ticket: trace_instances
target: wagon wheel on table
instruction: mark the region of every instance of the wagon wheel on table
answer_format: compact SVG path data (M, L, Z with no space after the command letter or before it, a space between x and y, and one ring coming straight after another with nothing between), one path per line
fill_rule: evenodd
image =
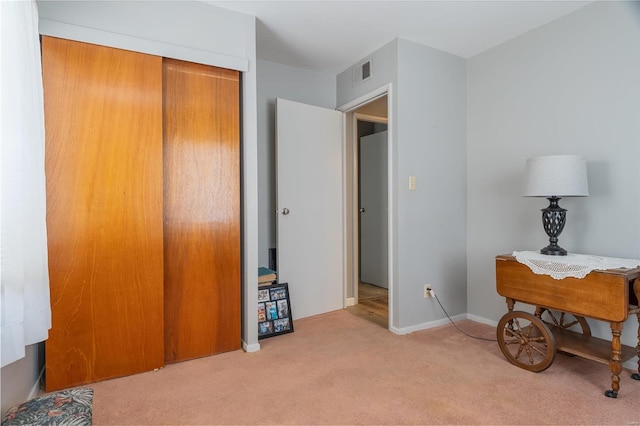
M509 362L521 368L538 373L548 368L554 360L556 351L554 338L547 326L540 318L526 312L518 311L513 311L504 315L499 322L497 329L497 338L500 349Z
M539 307L540 317L545 324L550 327L555 327L561 330L573 331L586 336L591 336L591 330L588 323L584 317L562 312L552 311L546 308Z

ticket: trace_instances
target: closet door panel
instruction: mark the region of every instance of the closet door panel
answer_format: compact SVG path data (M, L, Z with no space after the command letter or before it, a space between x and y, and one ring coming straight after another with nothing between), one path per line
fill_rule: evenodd
M150 370L164 365L163 256L162 103L162 58L133 52L43 36L42 51L45 109L48 245L53 326L46 344L46 387L49 391Z
M240 205L239 72L164 58L164 152L165 320L165 361L169 363L239 349L241 345L240 284Z

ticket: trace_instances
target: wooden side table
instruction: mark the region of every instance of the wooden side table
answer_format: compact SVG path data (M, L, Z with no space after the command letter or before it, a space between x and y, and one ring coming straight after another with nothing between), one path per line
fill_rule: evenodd
M528 266L520 263L512 255L498 255L496 259L496 280L497 292L506 298L508 313L500 320L497 330L498 342L505 357L513 364L531 371L542 371L550 366L558 350L610 365L612 389L605 391L606 396L616 398L618 393L622 363L640 354L640 309L637 304L640 297L640 268L630 269L612 269L592 272L582 279L568 277L558 280L546 275L535 274ZM638 345L634 348L621 344L620 337L624 323L632 313L638 317ZM612 333L611 341L593 337L585 317L609 322ZM534 315L514 310L516 301L537 306ZM640 380L640 373L632 373L632 379Z

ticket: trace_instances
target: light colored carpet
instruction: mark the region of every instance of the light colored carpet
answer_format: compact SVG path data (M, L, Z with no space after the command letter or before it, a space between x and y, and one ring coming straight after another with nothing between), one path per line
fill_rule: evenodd
M610 374L606 365L558 354L553 365L542 373L532 373L508 364L496 343L472 339L458 332L450 325L399 336L343 310L295 321L295 332L261 341L262 350L255 353L233 352L171 365L161 370L94 384L94 424L142 425L147 424L325 424L606 424L627 425L640 423L640 383L630 379L628 370L623 372L618 400L606 398L602 394L610 385ZM463 320L458 326L473 334L493 338L496 331L491 327Z

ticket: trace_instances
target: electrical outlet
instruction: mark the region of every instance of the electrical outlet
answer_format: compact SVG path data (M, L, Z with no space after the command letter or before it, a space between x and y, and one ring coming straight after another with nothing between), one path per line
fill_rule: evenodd
M424 287L424 298L430 298L434 297L434 294L432 288L430 284L425 284Z

